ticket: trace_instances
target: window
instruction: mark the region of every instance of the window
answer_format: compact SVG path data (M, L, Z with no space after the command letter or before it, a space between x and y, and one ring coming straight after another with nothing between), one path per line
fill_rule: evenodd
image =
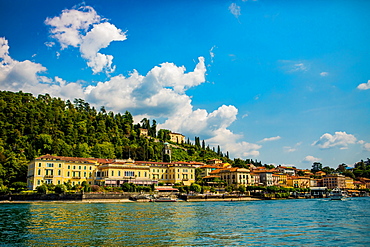
M84 170L86 170L86 166L84 166Z
M41 175L41 171L42 170L38 169L38 175Z
M90 165L89 170L92 170L92 167Z
M84 172L84 177L86 177L86 172Z
M68 169L70 169L70 165L68 165Z
M67 174L67 177L70 177L70 172L68 170Z
M59 166L60 169L62 166L62 164L57 165Z
M61 174L61 170L58 170L58 176L62 175Z
M79 166L78 169L81 170L81 166Z
M53 165L55 164L51 163L47 163L47 167L55 167Z
M124 174L126 176L131 176L129 177L134 176L135 176L134 172L132 171L125 171Z
M76 166L73 166L73 169L76 169Z
M114 171L111 171L111 176L114 176Z
M40 180L37 180L37 185L40 185Z
M138 176L141 177L141 173L139 172L138 171Z
M58 185L62 183L60 182L62 181L58 180Z
M42 166L40 162L38 165L38 167L41 167Z

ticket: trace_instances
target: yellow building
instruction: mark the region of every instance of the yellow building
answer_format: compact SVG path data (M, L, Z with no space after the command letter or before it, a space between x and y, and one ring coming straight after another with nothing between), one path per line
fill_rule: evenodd
M243 168L234 167L232 168L224 168L215 170L210 173L210 175L214 175L218 176L229 185L233 184L238 185L242 185L240 184L246 185L250 185L252 182L251 174L249 169Z
M194 162L174 162L170 163L160 162L151 162L127 160L87 158L65 157L48 155L44 155L35 159L29 164L27 181L29 189L36 189L36 187L44 183L57 185L69 182L73 185L81 184L84 181L91 185L96 185L119 186L126 182L144 186L155 184L160 182L168 184L182 183L187 186L195 182L195 168L201 164Z
M310 179L309 177L299 176L289 176L291 177L287 177L287 185L291 187L298 188L309 188L310 186Z
M348 189L352 190L355 189L354 181L353 179L349 177L345 177L345 188Z
M169 162L171 163L163 162L153 162L139 161L134 164L147 164L150 168L151 179L155 180L162 183L168 184L172 184L181 183L185 185L190 185L195 182L195 170L199 163L195 162Z
M180 143L178 144L185 143L185 136L179 133L175 133L171 132L170 134L170 138L171 142Z
M124 183L133 183L137 185L146 186L150 185L156 182L151 179L150 167L149 166L134 164L131 160L125 161L127 160L115 160L112 162L107 164L103 164L98 167L98 170L94 179L94 184L100 185L115 186L120 186Z
M99 165L98 161L95 159L82 158L66 157L55 156L49 155L44 155L33 160L29 165L28 170L28 174L27 178L28 188L33 189L40 185L44 183L57 185L66 182L70 181L73 185L80 184L84 181L86 181L90 184L92 184L94 179L94 173L96 172Z

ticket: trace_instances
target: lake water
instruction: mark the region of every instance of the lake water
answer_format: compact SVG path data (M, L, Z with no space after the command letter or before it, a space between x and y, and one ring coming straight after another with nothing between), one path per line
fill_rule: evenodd
M280 245L295 246L370 246L370 197L365 198L352 198L346 201L332 201L325 199L222 202L187 202L165 203L44 203L18 204L0 204L0 246L6 245L13 246L40 246L44 245L61 246L205 246L249 246L276 246Z

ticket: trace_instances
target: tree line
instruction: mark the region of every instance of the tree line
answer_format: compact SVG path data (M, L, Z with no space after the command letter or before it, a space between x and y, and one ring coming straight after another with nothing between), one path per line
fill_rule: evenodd
M99 110L82 99L77 99L73 101L52 97L48 94L35 96L29 93L19 92L0 91L0 185L8 186L16 182L26 182L27 166L30 161L39 156L47 154L70 157L85 157L126 159L131 158L135 160L154 161L163 161L163 143L170 141L170 130L162 129L158 130L156 121L145 118L135 124L131 113L127 111L123 114L108 112L103 105ZM214 158L220 158L221 151L216 152L207 146L198 144L199 137L196 137L196 145L189 142L179 143L176 148L172 148L172 161L203 161ZM140 129L146 129L149 135L145 136L140 134Z

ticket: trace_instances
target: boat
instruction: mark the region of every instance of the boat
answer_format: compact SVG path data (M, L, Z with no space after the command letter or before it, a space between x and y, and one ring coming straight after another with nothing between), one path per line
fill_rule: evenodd
M333 200L342 200L346 198L347 198L347 194L344 192L346 191L344 191L337 187L338 188L334 188L330 193L330 199Z
M149 201L153 202L177 202L177 200L173 198L167 197L157 197L159 198L154 198Z

